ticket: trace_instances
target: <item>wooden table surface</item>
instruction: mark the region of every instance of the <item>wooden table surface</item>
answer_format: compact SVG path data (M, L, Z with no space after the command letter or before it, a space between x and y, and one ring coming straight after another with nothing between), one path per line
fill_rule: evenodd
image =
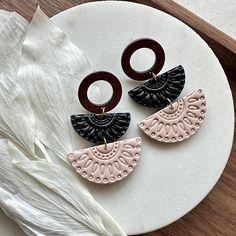
M236 140L234 143L229 161L219 181L210 193L196 208L179 220L160 230L147 234L143 234L143 236L163 236L167 235L174 236L232 236L236 235L236 157ZM0 9L18 12L28 20L31 20L37 6L37 4L40 4L43 11L50 17L62 11L85 2L92 2L92 0L37 0L0 0ZM225 71L232 90L234 102L236 98L236 54L230 55L226 50L224 51L215 52L219 59ZM210 47L213 42L205 38ZM221 107L223 113L224 103ZM232 45L236 50L236 44Z

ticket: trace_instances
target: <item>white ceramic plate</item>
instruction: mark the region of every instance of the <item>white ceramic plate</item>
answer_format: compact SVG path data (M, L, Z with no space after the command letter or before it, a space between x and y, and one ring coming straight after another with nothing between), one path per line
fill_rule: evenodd
M125 2L98 2L79 6L63 12L53 17L53 21L62 28L69 38L84 51L95 70L107 70L114 73L121 80L124 92L122 99L116 111L130 111L132 116L132 123L125 137L133 137L141 135L143 142L143 150L140 162L135 172L125 180L117 184L106 186L90 185L94 196L109 213L118 221L128 234L137 234L158 229L180 218L198 204L214 186L221 174L229 157L232 143L234 126L233 117L233 105L231 92L225 75L217 59L207 45L197 34L184 24L172 17L157 10L142 5ZM168 145L155 143L140 133L136 125L138 121L148 116L154 111L140 106L131 101L127 94L128 90L140 84L131 80L123 73L120 62L121 55L125 46L133 40L141 37L148 37L158 40L166 51L166 61L162 72L181 64L183 65L186 71L186 84L181 96L185 95L198 88L202 88L206 94L208 108L205 120L200 130L188 141L174 145ZM150 54L144 52L134 58L134 62L137 67L144 63L147 68L150 63Z
M121 101L114 111L131 111L132 119L130 127L124 138L141 136L143 141L143 148L140 162L133 174L121 182L107 186L96 185L88 183L95 198L121 225L128 234L138 234L158 229L177 220L197 205L209 192L217 182L227 162L232 145L234 125L234 116L232 96L226 77L217 59L207 45L197 34L184 24L172 17L157 10L142 5L125 2L109 2L108 1L85 4L65 11L53 17L53 21L62 28L69 38L83 50L95 70L107 70L119 77L123 86L123 96ZM185 67L186 75L186 84L181 96L185 95L196 89L201 88L205 91L207 100L207 111L206 118L200 130L190 139L182 143L170 145L155 143L142 134L137 127L137 122L150 115L156 110L141 107L130 100L127 94L128 90L138 85L140 82L129 80L122 70L120 60L123 49L130 41L141 37L149 37L157 40L164 47L166 54L166 61L162 72L181 64ZM133 59L136 67L148 67L152 58L150 52L143 51ZM107 90L101 88L101 92L106 94Z

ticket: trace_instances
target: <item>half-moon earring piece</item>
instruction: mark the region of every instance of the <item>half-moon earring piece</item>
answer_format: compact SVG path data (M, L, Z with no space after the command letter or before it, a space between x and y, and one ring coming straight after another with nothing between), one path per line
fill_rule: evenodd
M138 125L141 130L148 136L156 141L170 143L180 142L189 138L199 129L205 117L206 109L206 101L205 96L202 90L198 89L192 93L180 99L176 102L172 103L168 106L140 122Z
M79 100L84 108L93 113L87 114L71 115L71 123L75 130L80 136L89 141L101 145L76 151L72 152L67 156L73 168L84 178L92 182L103 184L113 183L122 179L129 175L137 164L140 155L141 147L141 138L137 137L120 141L116 141L127 131L130 121L130 113L105 113L111 110L119 103L122 93L122 88L118 79L112 73L100 71L100 72L93 73L84 78L80 85L78 92ZM100 105L92 103L88 98L87 93L89 86L99 80L104 80L111 84L113 91L111 99L107 102Z
M149 80L137 87L129 91L128 93L133 100L138 103L145 106L162 108L168 105L168 100L173 101L179 96L183 89L185 82L185 75L184 68L180 65L160 75L157 75L162 68L164 64L165 60L165 54L163 49L159 43L152 39L145 38L143 39L139 39L133 42L126 47L122 55L121 62L123 70L131 79L138 80ZM142 72L134 70L131 66L130 61L131 57L135 51L142 48L146 48L150 49L154 52L155 56L155 61L152 67L148 70Z
M100 145L95 147L84 149L70 153L68 156L72 166L81 176L91 181L96 183L103 184L113 183L121 180L130 174L136 166L140 156L141 148L141 138L132 138L106 144L106 149L104 145Z

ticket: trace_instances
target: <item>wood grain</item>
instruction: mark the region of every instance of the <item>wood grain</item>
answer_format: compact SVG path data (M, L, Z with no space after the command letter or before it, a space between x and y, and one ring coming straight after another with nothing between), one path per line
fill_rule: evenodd
M192 211L176 222L160 230L150 233L141 235L144 236L227 236L232 236L236 235L236 160L236 141L234 141L232 152L228 163L222 176L217 184L206 198L194 209ZM225 71L231 87L234 99L236 102L236 82L235 78L236 74L236 51L235 40L233 40L199 18L197 18L190 12L179 6L176 6L172 0L140 0L139 1L160 9L173 15L185 22L198 32L214 51L221 63ZM40 4L43 11L50 17L64 10L82 3L92 1L74 0L20 0L0 0L0 8L11 11L16 11L29 20L31 20L37 6L37 4Z

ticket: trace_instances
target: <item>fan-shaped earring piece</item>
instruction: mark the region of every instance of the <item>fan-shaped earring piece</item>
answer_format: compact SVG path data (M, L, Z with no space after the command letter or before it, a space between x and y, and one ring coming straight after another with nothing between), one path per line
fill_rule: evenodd
M200 127L205 117L206 109L206 100L203 91L199 89L177 101L147 118L142 121L138 124L139 128L148 136L153 139L160 142L171 143L180 142L187 139L193 135Z
M138 39L127 46L124 51L122 55L121 62L123 70L131 79L138 80L148 80L148 81L133 89L129 91L130 97L136 102L142 105L150 107L155 107L162 108L168 105L168 100L173 101L179 96L183 89L185 82L185 75L184 68L180 65L160 75L157 75L162 68L164 64L165 58L165 54L163 49L159 43L154 40L150 39ZM142 48L149 48L154 52L155 56L155 61L152 67L148 70L142 72L134 70L131 66L130 61L131 57L135 51Z
M77 133L85 139L91 142L102 145L84 149L70 153L68 158L73 168L83 177L95 183L104 184L113 183L120 180L129 175L137 164L140 155L141 147L141 140L139 137L120 141L116 141L127 131L130 121L130 113L105 113L115 107L118 103L121 97L122 89L120 82L114 75L108 72L97 72L89 75L81 82L78 93L79 99L82 105L89 111L95 112L91 114L80 114L71 116L71 123ZM104 80L111 84L113 91L113 95L109 101L100 105L95 104L90 101L87 96L87 92L90 85L99 80Z
M129 91L128 93L131 98L138 103L145 106L152 107L164 107L168 105L168 100L173 101L179 96L183 89L185 82L185 75L183 67L180 65L160 75L156 76L152 79L149 79L148 81L141 85Z
M130 113L105 113L101 114L87 114L71 115L71 121L74 128L79 135L85 139L93 143L99 144L104 143L104 137L107 142L113 142L120 138L124 134L128 128L130 123Z
M134 169L138 161L140 156L141 146L141 138L132 138L112 143L108 143L106 149L104 149L104 145L93 147L72 152L68 156L69 161L70 161L73 168L84 178L92 182L103 184L107 184L116 182L121 180L129 175Z

